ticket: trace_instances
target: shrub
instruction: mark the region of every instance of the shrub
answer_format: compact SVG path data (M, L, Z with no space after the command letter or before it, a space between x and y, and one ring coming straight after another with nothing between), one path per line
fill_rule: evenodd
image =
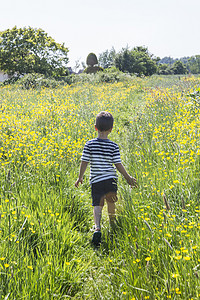
M96 55L94 53L90 53L87 57L86 62L87 65L93 67L93 66L98 64L98 61Z
M94 74L100 71L103 71L103 68L98 66L88 66L84 71L84 73L90 74L94 73Z
M76 75L70 75L69 82L67 83L71 84L82 83L91 82L89 83L95 82L95 79L97 74L92 73L90 74L84 73L83 71L83 73Z
M99 82L113 83L116 82L129 80L129 79L133 77L130 74L124 73L120 71L115 67L112 67L105 70L103 71L105 72L101 72L96 75L96 80Z
M54 88L58 87L59 85L64 83L64 81L58 81L54 79L49 78L45 78L45 76L40 74L34 73L29 73L31 74L27 74L18 80L17 82L23 89L27 89L34 88L34 89L43 87Z
M18 79L19 81L19 77L17 76L12 76L12 77L7 79L2 82L3 85L8 85L13 84L17 82Z
M120 71L115 67L111 67L111 68L106 69L101 72L93 73L89 73L87 74L86 72L76 75L72 75L65 77L68 78L64 81L67 82L68 84L85 83L87 82L92 83L108 83L123 82L129 80L133 78L133 75L128 74Z

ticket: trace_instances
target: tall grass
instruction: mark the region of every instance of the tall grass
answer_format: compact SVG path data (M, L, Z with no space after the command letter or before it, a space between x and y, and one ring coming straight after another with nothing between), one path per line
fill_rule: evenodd
M0 88L0 187L0 299L138 299L199 299L200 295L199 279L200 274L199 211L199 181L200 167L199 130L200 126L199 111L199 77L170 77L134 78L129 81L105 84L88 83L65 86L56 89L24 90L10 86ZM74 185L78 172L81 153L85 142L95 136L94 125L95 116L101 110L109 110L115 117L114 129L110 138L119 144L122 159L129 172L138 179L139 189L130 189L123 178L119 176L119 199L117 205L117 225L114 232L109 226L106 208L103 212L102 244L99 249L94 249L91 242L93 220L88 175L89 169L86 174L83 185L77 190Z

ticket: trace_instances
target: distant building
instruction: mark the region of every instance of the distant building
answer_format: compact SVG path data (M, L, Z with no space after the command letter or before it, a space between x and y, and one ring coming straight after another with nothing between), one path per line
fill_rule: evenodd
M10 78L8 74L6 74L2 71L0 71L0 82L2 82L7 79Z

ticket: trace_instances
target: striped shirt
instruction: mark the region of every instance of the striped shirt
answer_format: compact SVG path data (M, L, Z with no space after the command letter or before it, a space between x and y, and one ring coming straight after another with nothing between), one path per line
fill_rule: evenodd
M121 161L119 149L118 145L112 141L108 139L102 139L96 138L86 142L81 159L83 161L89 162L90 164L90 184L98 182L104 180L113 178L117 178L116 168L112 165L114 164L121 163Z

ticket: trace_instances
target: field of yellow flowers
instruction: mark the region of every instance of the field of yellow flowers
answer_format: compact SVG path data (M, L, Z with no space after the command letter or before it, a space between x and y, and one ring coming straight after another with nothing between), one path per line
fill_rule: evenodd
M105 84L85 83L64 86L53 89L38 89L22 90L18 85L0 86L0 287L0 299L130 299L135 300L150 299L154 300L171 299L198 300L200 295L200 166L200 77L155 76L150 78L133 78L123 82ZM96 114L103 109L112 113L115 119L114 126L110 139L119 144L122 160L128 172L137 178L139 187L131 190L123 178L119 176L119 200L117 204L117 226L114 232L110 229L106 211L103 212L102 243L99 249L94 249L91 244L93 220L88 173L87 169L83 184L78 190L73 186L78 174L81 152L86 141L96 136L94 126Z

